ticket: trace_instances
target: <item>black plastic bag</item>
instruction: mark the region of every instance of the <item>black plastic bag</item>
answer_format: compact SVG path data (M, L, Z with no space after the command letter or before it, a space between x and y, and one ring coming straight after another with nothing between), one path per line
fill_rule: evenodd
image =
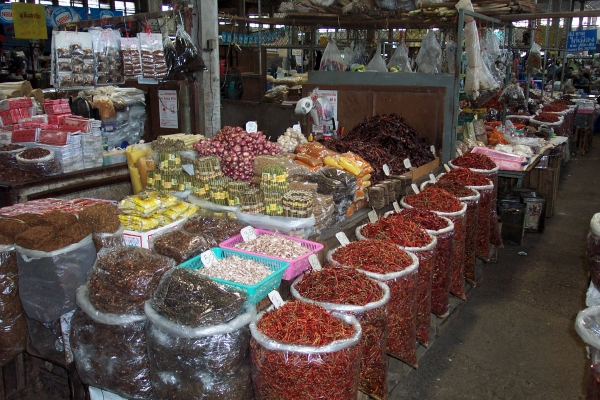
M191 40L191 38L185 30L183 25L179 25L176 32L175 51L174 72L179 73L191 73L207 69L198 50Z

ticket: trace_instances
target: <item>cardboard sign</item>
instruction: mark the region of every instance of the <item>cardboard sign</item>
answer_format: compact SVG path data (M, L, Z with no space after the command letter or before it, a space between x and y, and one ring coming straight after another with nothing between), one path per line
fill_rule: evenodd
M46 17L44 5L25 3L12 3L12 15L15 33L15 38L20 39L48 39L48 34L46 24Z

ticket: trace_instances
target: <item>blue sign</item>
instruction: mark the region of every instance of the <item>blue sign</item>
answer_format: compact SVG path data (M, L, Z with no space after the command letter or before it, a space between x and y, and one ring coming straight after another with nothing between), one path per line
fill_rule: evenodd
M568 33L567 44L567 52L591 51L596 50L597 38L597 29L589 29L591 30L573 31Z
M106 18L110 18L123 16L123 11L108 10L104 9L90 8L90 19L93 20L101 19Z
M53 27L57 27L62 24L76 22L84 20L87 20L87 12L86 8L80 7L49 6L45 6L46 13L46 17L47 25Z

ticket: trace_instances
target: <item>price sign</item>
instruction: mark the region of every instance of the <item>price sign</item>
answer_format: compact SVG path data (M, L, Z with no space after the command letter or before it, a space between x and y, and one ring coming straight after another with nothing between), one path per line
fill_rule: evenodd
M419 194L420 192L420 191L417 186L417 185L413 183L412 185L411 183L411 186L413 190L413 191L415 194Z
M407 159L404 159L403 163L404 163L405 168L410 169L412 168L412 165L409 158L405 158Z
M393 207L396 212L400 212L401 210L401 209L397 201L394 201L393 203Z
M207 250L201 254L201 260L202 264L206 267L210 266L217 261L217 258L215 254L212 250Z
M388 165L386 164L385 163L382 167L383 171L386 176L389 176L390 174L390 169Z
M246 124L246 132L251 133L256 133L257 131L257 122L255 121L248 121Z
M446 164L444 164L444 167L447 172L450 172L451 171L450 167Z
M368 213L369 222L374 223L378 221L378 216L376 211L374 210L373 210Z
M253 227L252 226L248 226L240 230L241 234L244 242L250 241L256 239L257 237L256 233Z
M301 127L300 123L293 125L293 129L299 132L301 132Z
M434 175L435 174L429 174L429 179L430 177L431 182L436 183L437 181L437 180Z
M308 260L314 272L315 271L319 271L323 268L322 267L316 254L311 254L313 255L309 256Z
M344 246L350 244L350 242L345 233L343 232L339 232L335 235L336 237L340 243L340 244Z
M275 308L279 308L285 304L280 294L277 290L273 290L267 294L271 302L275 307Z
M433 145L430 146L430 150L435 156L435 146Z

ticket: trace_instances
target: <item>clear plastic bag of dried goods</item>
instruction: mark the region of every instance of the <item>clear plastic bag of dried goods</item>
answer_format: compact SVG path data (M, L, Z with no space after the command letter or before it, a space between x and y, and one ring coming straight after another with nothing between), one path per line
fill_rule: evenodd
M29 341L32 348L43 358L60 365L65 363L64 345L60 318L50 322L40 322L25 315L27 325Z
M260 214L249 214L238 211L236 214L237 220L245 226L250 225L256 228L268 230L304 239L307 239L311 234L316 221L314 215L312 215L308 218L298 218L278 216L272 216Z
M513 80L510 85L509 85L504 89L499 97L498 101L501 103L506 103L507 107L521 107L525 105L525 96L522 89L516 80Z
M387 68L390 69L390 72L413 72L411 68L407 49L406 45L403 40L398 46L387 64ZM395 71L391 71L392 68L396 69Z
M429 30L422 40L422 45L416 58L416 62L418 66L418 73L424 73L435 74L441 72L441 64L442 52L440 44L438 43L434 30Z
M388 72L387 67L385 61L381 55L381 46L382 45L378 44L377 47L375 54L366 67L368 72Z
M360 364L360 339L362 335L362 328L354 316L337 313L331 313L334 317L353 327L354 331L351 336L345 339L336 340L326 345L318 346L286 344L270 338L259 330L258 326L265 313L261 313L250 325L250 329L252 336L250 343L250 351L252 362L252 378L257 398L291 398L299 393L303 394L302 398L311 399L329 399L348 400L355 399L357 395Z
M541 70L542 66L542 61L541 46L534 42L533 42L529 53L526 62L526 69L528 74L533 75L537 73Z
M590 269L591 280L596 289L600 288L600 213L595 213L590 222L590 230L587 237L587 255L588 265Z
M211 280L199 276L183 268L177 268L163 279L152 301L146 302L145 309L148 320L146 329L147 345L154 396L158 398L199 398L203 399L216 398L235 400L248 400L253 397L248 350L250 336L248 325L256 314L254 305L244 309L244 300L240 301L235 292L229 292Z
M224 213L201 209L199 213L188 218L183 224L181 229L194 234L202 234L207 241L210 247L217 247L222 242L240 233L240 230L246 226L241 222L237 221L234 213Z
M345 198L352 198L354 195L358 186L358 182L355 176L334 167L324 167L308 177L309 182L318 183L318 192L324 194L331 194L336 203L341 201Z
M117 314L102 313L89 302L87 286L83 285L77 291L77 303L79 307L74 313L71 320L70 343L78 373L83 383L102 389L107 390L129 399L149 399L151 395L151 386L149 368L149 363L146 350L146 336L145 331L146 319L145 315Z
M178 264L180 264L199 254L210 249L211 245L209 245L203 234L197 233L191 233L183 230L173 229L154 236L150 239L151 245L151 249L159 254L172 259Z
M175 46L169 36L164 38L163 43L164 55L164 59L166 66L166 76L173 76L175 70L176 62L176 53Z
M175 43L175 57L173 67L174 73L191 73L207 69L206 68L200 53L192 41L190 35L186 32L183 24L179 24L177 28Z
M364 305L353 305L316 301L303 296L297 289L297 285L304 279L300 276L292 285L290 290L293 297L300 301L317 304L330 311L335 311L354 316L361 325L363 331L361 339L361 369L359 379L359 388L362 392L379 399L387 398L387 360L386 355L388 331L387 326L389 315L388 303L390 299L390 289L385 283L378 281L381 297Z
M344 61L342 59L341 55L337 46L333 40L329 40L322 57L319 70L324 71L344 71L345 67Z
M119 229L118 229L113 233L105 233L95 232L92 234L95 247L98 253L102 248L107 247L113 247L122 246L125 244L123 235L124 231L124 226L120 225Z
M136 247L122 246L124 247L105 248L100 251L96 261L89 275L87 282L90 303L98 310L106 313L143 315L144 302L149 299L157 286L162 275L175 265L174 261L147 249Z
M87 274L94 264L96 257L96 253L91 234L80 241L56 251L49 252L27 249L16 245L17 261L19 272L19 292L24 310L29 317L42 322L52 322L58 319L62 315L76 308L75 297L76 289L85 283Z
M387 350L388 354L416 368L418 364L417 359L416 325L417 309L417 279L419 264L419 260L416 255L406 252L412 260L412 264L400 271L383 274L376 273L369 271L359 270L371 278L384 283L389 286L390 292ZM334 260L334 254L337 248L328 252L326 256L327 262L334 267L345 266Z
M46 176L59 174L61 172L59 164L55 157L55 154L53 150L45 149L38 147L34 147L19 153L15 157L17 161L19 169L35 173L42 176Z
M587 395L586 399L596 399L600 398L600 306L593 306L580 311L576 318L575 329L581 338L588 346L588 352L590 360L590 365L588 373L587 386Z
M18 162L16 158L17 154L27 149L27 147L23 145L11 144L7 144L0 147L0 164L3 165L14 168L18 168Z
M25 350L27 343L27 336L28 330L19 295L18 284L18 271L16 253L13 245L0 245L0 367L6 364L19 354Z

